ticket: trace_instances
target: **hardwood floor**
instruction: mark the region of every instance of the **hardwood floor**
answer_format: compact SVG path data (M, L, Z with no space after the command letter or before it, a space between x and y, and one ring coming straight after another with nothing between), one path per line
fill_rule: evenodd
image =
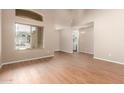
M25 62L24 62L13 64L3 66L1 70L0 68L0 83L7 83L11 84L16 83L54 83L54 84L59 83L63 83L61 84L67 83L65 84L72 83L81 83L79 84L88 83L124 83L124 65L121 65L103 61L93 59L92 55L84 54L83 53L77 54L78 53L70 54L61 52L57 52L56 54L55 52L55 57L50 58L46 59L42 59Z

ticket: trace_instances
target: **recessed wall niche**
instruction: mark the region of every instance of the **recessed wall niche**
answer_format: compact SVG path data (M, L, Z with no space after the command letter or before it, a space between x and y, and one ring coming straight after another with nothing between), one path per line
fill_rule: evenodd
M32 19L37 21L41 21L42 23L43 19L42 15L39 14L35 12L28 10L20 9L16 9L15 12L16 12L16 16L25 18Z

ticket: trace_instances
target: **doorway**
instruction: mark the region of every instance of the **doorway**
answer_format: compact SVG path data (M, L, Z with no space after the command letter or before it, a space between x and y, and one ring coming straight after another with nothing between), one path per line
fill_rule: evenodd
M79 36L79 32L80 31L76 30L72 32L73 44L73 52L78 52L78 46L79 48L78 44Z

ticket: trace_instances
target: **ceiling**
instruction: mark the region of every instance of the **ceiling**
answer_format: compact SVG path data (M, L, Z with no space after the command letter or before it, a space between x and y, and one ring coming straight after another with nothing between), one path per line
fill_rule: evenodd
M49 11L49 14L53 16L55 29L61 29L69 27L75 27L79 25L83 18L84 12L87 10L83 9L38 9L41 11L46 11L48 13Z
M55 26L60 27L72 27L78 25L83 17L84 11L83 9L78 10L80 9L77 10L77 9L72 10L74 9L65 9L63 10L55 10Z

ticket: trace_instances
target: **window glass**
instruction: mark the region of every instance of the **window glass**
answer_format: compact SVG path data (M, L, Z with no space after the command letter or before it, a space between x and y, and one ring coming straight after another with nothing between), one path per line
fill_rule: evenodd
M41 31L41 27L29 25L20 24L16 24L16 50L23 50L27 49L40 48L42 47L42 38L43 40L42 36L43 38L42 34L43 36L43 31Z

